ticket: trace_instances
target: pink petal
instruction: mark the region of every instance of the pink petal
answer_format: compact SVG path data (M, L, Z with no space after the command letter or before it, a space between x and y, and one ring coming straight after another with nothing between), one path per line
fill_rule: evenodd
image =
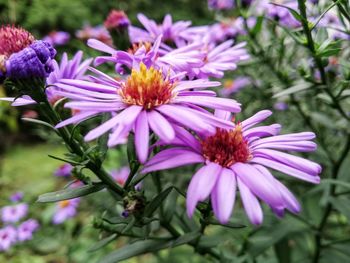
M139 160L142 164L147 160L149 148L149 129L148 122L147 113L144 109L138 116L136 120L135 127L135 144L137 155Z

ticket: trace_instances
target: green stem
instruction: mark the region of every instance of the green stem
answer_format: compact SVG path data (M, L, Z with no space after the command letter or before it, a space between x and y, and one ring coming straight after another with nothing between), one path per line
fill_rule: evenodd
M343 6L338 0L333 0L334 4L335 2L341 14L350 22L350 15Z

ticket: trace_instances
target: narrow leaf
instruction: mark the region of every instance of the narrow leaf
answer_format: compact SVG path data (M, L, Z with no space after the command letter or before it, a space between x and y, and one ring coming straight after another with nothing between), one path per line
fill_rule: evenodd
M98 250L104 247L114 240L115 239L117 238L117 234L112 234L112 235L105 238L99 241L92 246L88 249L88 252L93 252Z
M166 198L169 194L172 191L173 187L169 187L163 191L158 195L154 198L152 200L145 208L145 217L150 217L154 212Z

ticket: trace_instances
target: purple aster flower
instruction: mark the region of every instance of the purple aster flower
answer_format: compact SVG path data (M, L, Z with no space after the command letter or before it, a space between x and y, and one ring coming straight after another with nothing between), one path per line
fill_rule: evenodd
M9 250L12 245L16 243L16 238L17 234L15 228L11 226L7 226L1 229L0 230L0 251L5 251Z
M285 153L281 151L309 152L316 150L316 144L311 141L315 136L313 132L306 132L282 135L277 135L282 127L278 124L254 127L272 114L269 110L263 110L238 124L232 129L218 129L216 134L203 136L199 138L184 130L179 135L173 143L176 147L164 150L157 154L146 163L142 173L146 173L191 164L201 163L202 167L198 170L192 178L187 191L187 212L190 217L194 214L197 203L206 199L210 196L213 209L215 215L221 223L228 223L235 201L236 191L238 187L243 205L249 219L254 224L262 224L263 214L258 198L267 203L278 216L283 216L285 208L294 213L300 212L300 205L291 192L271 174L267 167L297 178L313 183L319 183L321 168L318 164L300 157ZM231 113L217 110L216 114L226 120L231 119Z
M18 202L22 201L24 195L23 192L16 192L10 196L10 201L14 202Z
M28 211L28 205L24 203L19 203L21 204L18 204L10 206L6 206L1 209L1 218L4 223L15 223L27 215Z
M81 40L86 41L91 38L96 39L110 46L114 46L113 45L112 39L108 31L105 27L101 25L93 27L88 24L86 24L82 29L77 31L76 33L76 37Z
M282 101L278 102L276 102L273 107L274 109L280 111L284 111L288 109L288 104Z
M28 219L19 225L17 229L17 237L18 241L22 241L31 240L33 236L33 233L39 228L39 224L37 220L33 219Z
M66 164L61 165L54 173L55 176L62 177L67 177L71 176L72 170L73 170L73 166L70 164L66 163Z
M56 207L54 215L52 219L53 224L60 224L69 219L75 216L77 212L77 208L80 202L80 198L75 198L73 199L61 201L56 204Z
M224 82L224 87L220 92L220 94L224 96L228 96L239 91L241 89L249 85L251 82L250 78L246 77L239 77L234 80L228 80Z
M191 21L178 21L173 23L171 15L167 14L164 18L163 23L159 25L153 20L148 19L144 14L138 14L137 17L140 22L144 26L145 30L132 26L129 27L129 36L132 43L147 42L154 43L161 34L163 37L162 41L165 43L174 43L178 47L185 45L187 39L186 35L183 34L186 29L191 25Z
M165 72L170 72L170 75L178 75L178 73L183 72L188 74L194 67L196 68L201 67L204 63L205 54L199 50L203 45L200 43L196 43L172 50L173 49L165 50L160 48L162 36L161 34L153 44L147 43L133 44L133 47L127 51L120 51L109 47L103 43L97 40L91 39L88 41L88 45L93 48L106 53L108 53L112 56L100 56L95 59L95 65L97 66L103 63L108 62L116 63L115 64L116 71L121 74L125 73L125 68L131 70L136 64L136 66L142 63L149 67L153 66L157 69L161 69Z
M48 43L44 41L37 40L27 47L20 51L11 55L5 62L5 76L10 78L17 79L38 77L43 78L47 77L53 70L53 66L52 63L53 59L56 54L56 50Z
M249 55L244 47L246 45L245 41L236 45L233 45L233 40L228 40L217 46L211 43L211 44L202 43L203 47L204 45L203 51L205 54L204 64L199 68L193 68L191 73L189 75L193 78L207 78L212 77L217 78L221 78L224 76L224 72L230 70L236 70L238 62L243 61L249 59Z
M267 15L273 19L278 20L281 25L292 28L300 27L301 23L297 20L296 20L288 9L285 7L293 8L291 9L297 10L298 6L297 1L291 1L287 0L289 1L272 1L270 5L267 9Z
M232 9L234 6L234 1L232 0L208 0L208 5L209 9L220 10L225 10Z
M54 31L50 33L45 37L44 36L43 40L49 43L53 46L55 46L64 45L68 43L70 39L70 35L68 32L60 31Z
M163 72L152 67L148 68L142 62L138 68L133 69L131 75L125 80L118 81L95 69L90 69L101 76L94 78L95 82L76 80L62 80L57 86L65 92L72 101L65 104L65 107L80 111L76 115L60 123L55 127L59 128L69 124L78 123L88 118L104 113L112 113L112 117L106 122L89 132L85 137L86 142L93 140L111 130L107 146L111 147L124 142L129 133L133 130L135 135L136 152L141 163L145 162L148 156L149 146L149 136L151 131L164 140L169 142L173 140L175 136L174 124L179 124L198 132L215 132L215 127L232 128L231 122L216 118L202 107L227 110L235 112L240 112L240 104L233 100L215 97L215 92L203 90L204 88L217 86L221 83L201 79L190 81L179 81L176 77L164 76Z

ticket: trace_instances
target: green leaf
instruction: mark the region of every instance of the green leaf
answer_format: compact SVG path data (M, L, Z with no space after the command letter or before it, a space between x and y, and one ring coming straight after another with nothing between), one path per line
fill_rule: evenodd
M41 203L54 202L71 199L79 197L84 196L100 191L106 187L103 183L96 183L98 184L90 185L86 185L82 187L78 188L74 188L66 189L54 192L47 193L39 196L37 202Z
M98 143L98 147L100 158L101 162L102 161L105 159L108 148L107 144L108 140L108 133L106 133L104 134L98 138L97 143ZM106 122L109 119L110 115L109 113L104 113L102 119L102 123Z
M158 251L166 248L170 246L171 242L167 242L163 240L146 240L144 241L139 241L132 244L127 245L111 253L105 257L101 260L100 259L100 263L113 263L143 254Z
M309 83L303 82L300 83L295 85L282 91L277 93L278 94L273 95L273 98L277 98L293 94L303 91L304 91L311 88L313 86Z
M223 227L236 229L237 228L243 228L247 226L245 225L233 222L229 222L226 224L222 224L216 220L212 219L207 221L209 222L207 223L214 225L219 225Z
M282 5L275 3L271 3L271 4L282 7L283 8L285 8L289 10L293 17L297 20L301 22L303 19L303 17L295 10L287 6Z
M334 179L323 179L321 182L322 185L327 184L333 184L344 187L350 189L350 183L348 182L346 182Z
M257 19L256 23L254 27L251 31L252 34L256 35L261 31L264 19L264 17L263 16L259 16Z
M201 236L201 233L197 231L193 231L183 235L178 238L172 243L172 247L180 246L181 245L186 244L196 239Z
M117 238L118 235L116 234L112 234L112 235L105 238L99 241L92 246L88 249L88 252L93 252L98 250L104 247Z
M282 240L278 242L274 245L274 249L279 263L290 263L291 261L291 250L289 244L288 239L282 239Z
M29 118L20 118L24 121L33 123L42 125L47 127L55 131L56 132L58 131L50 124L46 122L40 120Z
M169 187L163 191L155 197L154 197L150 203L146 205L145 210L144 216L146 217L150 217L158 207L159 209L160 205L160 204L164 202L164 201L171 191L172 191L173 187Z
M335 198L331 197L330 199L329 197L329 201L333 206L333 207L345 216L349 221L350 223L350 199L348 198L343 197Z

